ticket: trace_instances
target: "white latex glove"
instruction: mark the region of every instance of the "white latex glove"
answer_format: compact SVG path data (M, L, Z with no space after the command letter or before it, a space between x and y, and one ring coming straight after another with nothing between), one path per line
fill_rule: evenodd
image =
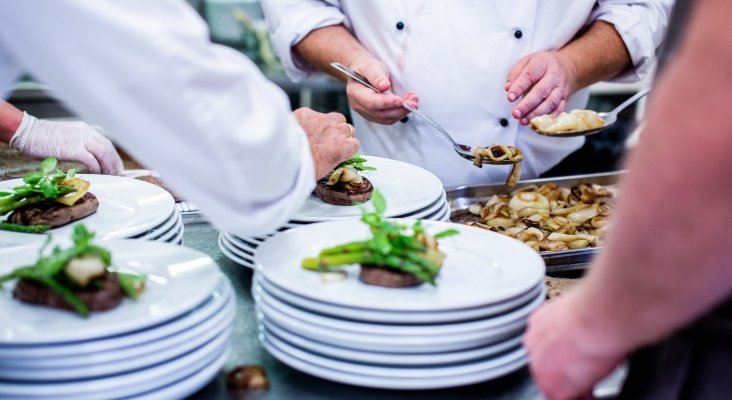
M79 121L53 121L38 119L24 112L23 120L9 143L11 147L30 157L40 159L53 156L60 160L78 162L84 164L91 173L119 174L123 166L121 159L111 141L89 125Z

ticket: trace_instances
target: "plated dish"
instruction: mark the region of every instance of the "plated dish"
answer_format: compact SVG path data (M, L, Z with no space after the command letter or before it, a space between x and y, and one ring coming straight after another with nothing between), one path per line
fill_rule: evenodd
M94 243L94 233L89 231L83 224L76 224L71 239L73 243L69 248L54 247L50 252L45 252L48 242L40 249L38 258L33 265L20 266L9 273L0 276L0 287L5 282L17 280L13 293L13 298L25 303L40 305L65 310L71 310L85 317L92 311L104 311L117 307L126 296L136 300L143 290L146 276L117 270L112 265L112 255L109 250Z
M175 210L175 203L171 195L164 190L156 186L130 178L106 175L89 175L84 174L73 176L89 182L89 191L94 193L99 205L97 211L80 220L101 239L111 239L128 238L146 233L172 217ZM41 235L15 231L0 230L0 247L44 242L45 237ZM67 224L51 228L46 232L56 237L70 237L72 230L72 224ZM24 184L22 178L8 181L0 182L0 193L7 193Z
M376 168L366 165L367 160L359 155L356 155L341 163L326 177L318 181L314 194L322 201L329 204L344 206L349 206L364 203L370 199L373 191L374 187L370 180L360 173L364 171L375 171Z
M410 226L388 221L383 216L386 206L386 201L378 191L374 191L372 204L374 209L371 213L364 209L361 221L368 226L372 234L371 238L342 244L321 250L317 257L305 258L302 262L303 269L328 273L336 269L344 279L346 275L340 268L352 264L360 264L360 280L366 284L391 288L410 287L426 283L435 285L435 278L440 271L445 255L439 250L438 239L458 234L455 229L448 229L432 235L426 233L420 219Z
M6 216L5 221L0 222L0 229L10 231L26 233L43 233L52 228L59 227L88 216L96 212L99 206L97 198L89 190L90 182L75 176L77 170L71 169L65 172L57 169L57 160L51 156L41 163L40 170L28 173L23 178L16 186L3 189L0 193L0 217Z

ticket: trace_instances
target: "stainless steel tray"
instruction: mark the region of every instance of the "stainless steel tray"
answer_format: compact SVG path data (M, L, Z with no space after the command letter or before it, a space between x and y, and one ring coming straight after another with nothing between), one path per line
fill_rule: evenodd
M446 188L447 199L451 209L451 220L466 214L469 205L478 201L483 202L495 194L506 194L514 190L531 185L540 185L552 182L561 186L570 187L585 183L605 185L614 185L624 173L624 171L617 172L559 177L522 181L513 188L507 188L504 184L488 185L477 185L450 187ZM551 273L585 269L594 255L601 251L601 247L551 252L541 252L540 254L546 263L547 273Z

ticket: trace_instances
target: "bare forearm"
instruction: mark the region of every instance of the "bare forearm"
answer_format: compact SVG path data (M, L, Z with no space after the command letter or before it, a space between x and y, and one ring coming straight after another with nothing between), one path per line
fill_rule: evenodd
M576 77L575 86L573 92L596 82L612 78L618 75L631 65L631 58L621 37L615 29L613 25L603 21L595 21L588 30L565 46L559 52L569 57L573 62L576 68Z
M23 112L6 102L0 100L0 142L8 143L20 125L23 117Z
M335 72L329 64L333 62L339 62L346 65L352 65L353 61L360 57L373 57L353 36L343 25L336 25L318 29L311 32L292 49L295 53L318 69L330 74L340 79L346 79L343 75Z
M708 0L700 5L676 64L669 69L654 94L649 112L647 129L630 162L631 171L623 187L623 196L605 252L594 266L582 290L580 305L587 324L610 338L622 338L618 346L631 349L658 339L689 322L732 293L732 269L728 266L732 251L728 242L732 215L729 211L732 186L727 184L732 167L729 151L732 146L732 130L728 122L729 94L732 90L732 40L725 16L732 12L732 5L722 0Z

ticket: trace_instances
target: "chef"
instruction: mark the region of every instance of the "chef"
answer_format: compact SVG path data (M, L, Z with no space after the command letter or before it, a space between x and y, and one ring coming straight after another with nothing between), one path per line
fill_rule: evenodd
M440 123L460 143L476 146L502 144L518 146L524 154L523 178L536 177L582 146L584 138L559 139L543 137L529 131L525 124L534 116L585 107L589 94L586 88L590 83L610 79L619 82L637 81L651 69L655 52L663 37L672 1L567 0L510 2L475 0L453 1L263 0L275 49L293 80L300 80L320 70L344 78L328 64L339 61L363 74L385 94L377 94L351 79L346 88L355 125L365 154L394 158L421 166L437 174L446 186L505 181L509 166L477 169L456 154L445 138L422 120L412 117L404 119L408 112L401 108L402 102L420 106L423 113Z
M220 229L240 234L257 234L272 229L298 210L314 188L316 180L358 150L358 143L342 115L317 113L310 110L301 110L292 115L286 95L263 76L254 64L236 51L211 44L206 25L189 5L179 0L133 0L59 1L0 1L0 95L7 93L11 83L24 71L49 85L79 114L105 128L111 136L143 163L159 171L175 189L200 206Z
M41 159L52 156L60 160L78 162L84 164L88 172L117 175L122 169L123 165L120 157L111 141L95 129L83 121L53 121L39 119L23 111L4 101L0 101L0 142L9 143L11 147L32 158Z

